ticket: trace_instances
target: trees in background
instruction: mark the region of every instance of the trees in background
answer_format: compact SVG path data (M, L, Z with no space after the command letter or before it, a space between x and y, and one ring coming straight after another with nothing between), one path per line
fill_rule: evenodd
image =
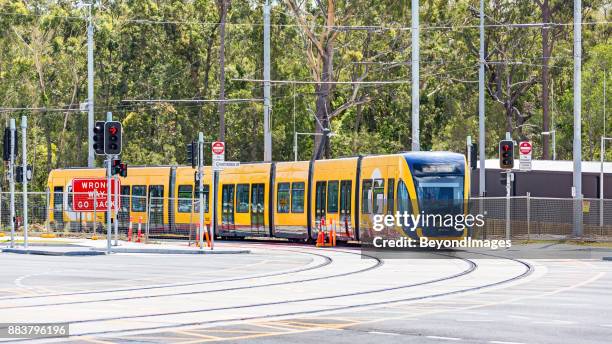
M203 130L208 141L225 135L229 158L249 162L263 159L263 104L259 102L227 103L134 103L129 99L263 99L263 84L244 79L261 79L263 64L262 1L203 0L135 0L127 2L102 1L94 8L96 117L103 120L107 110L124 123L126 140L123 159L133 165L184 164L183 146ZM319 151L321 157L398 152L410 148L410 1L282 0L272 1L272 79L310 81L306 83L273 84L272 99L273 159L291 160L294 131L319 133L329 127L335 134L327 144L317 138L299 137L299 159L309 159ZM76 111L87 96L86 29L85 13L70 1L40 1L0 0L0 108L38 108L34 110L2 110L3 120L29 115L30 158L35 167L35 186L43 190L49 168L86 165L87 155L87 114ZM571 23L573 9L570 2L558 0L509 1L487 0L487 25L487 141L495 143L508 129L517 138L534 140L537 158L551 154L540 132L557 130L557 158L571 159L572 125L572 25L512 27L507 23ZM477 136L478 2L473 0L432 0L421 3L421 148L463 151L466 135ZM584 157L599 158L599 136L603 135L603 74L611 84L610 6L604 0L585 1L584 21L596 23L584 25L583 100ZM488 144L488 154L494 154L496 145Z

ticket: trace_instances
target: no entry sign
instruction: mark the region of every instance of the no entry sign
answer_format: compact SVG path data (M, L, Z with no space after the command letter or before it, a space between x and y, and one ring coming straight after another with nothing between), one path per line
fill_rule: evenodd
M529 141L522 141L519 145L520 160L519 161L519 168L520 170L529 171L532 169L532 148L533 150L532 143Z
M215 155L224 155L225 147L225 143L220 141L216 141L212 143L212 153Z
M520 143L519 148L520 154L524 155L531 154L532 150L532 146L531 142L527 141L524 141Z
M94 206L96 211L106 211L108 206L107 187L107 180L104 178L78 178L72 180L73 204L73 210L79 212L94 211ZM112 207L116 210L120 205L120 196L118 202L116 201L114 196L120 188L120 181L111 180L111 192L113 196Z

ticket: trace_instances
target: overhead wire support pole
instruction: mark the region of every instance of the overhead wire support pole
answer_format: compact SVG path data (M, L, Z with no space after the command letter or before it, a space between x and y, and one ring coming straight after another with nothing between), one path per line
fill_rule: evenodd
M204 248L204 231L207 230L204 221L204 208L203 185L203 175L204 177L203 168L203 164L204 156L203 158L204 144L204 137L202 132L199 132L198 137L198 175L199 179L198 183L199 197L199 222L200 228L199 237L200 249L203 250ZM212 250L212 244L211 247Z
M419 66L420 50L419 43L419 0L412 0L411 11L411 22L412 28L411 32L412 34L411 38L412 54L411 58L412 60L411 66L412 82L412 151L420 151L419 130L420 132L419 125L420 120L419 117L419 106L420 102L419 91L420 93Z
M485 180L486 176L485 163L486 158L485 155L485 97L484 91L485 67L485 53L484 49L485 45L484 24L485 24L484 11L484 0L480 0L480 36L479 59L479 107L478 111L479 115L479 159L480 163L479 174L479 197L485 197L486 193L486 185Z
M14 169L15 161L15 148L16 128L15 119L11 118L10 121L10 138L11 136L10 145L9 170L10 198L10 210L11 232L11 242L10 247L13 248L15 247L15 188L15 167Z
M90 168L94 167L95 157L93 147L92 136L94 125L94 72L93 49L93 36L94 30L92 16L92 10L93 2L88 4L88 16L87 39L87 59L88 81L88 100L87 104L88 114L88 167Z
M574 0L574 75L573 86L574 90L573 109L574 116L573 159L573 178L574 216L574 235L578 237L582 236L583 232L582 227L582 185L581 174L582 170L581 161L582 160L581 153L582 146L581 129L581 107L582 103L581 96L581 78L582 40L582 0Z
M269 163L272 159L272 148L271 125L270 115L271 111L271 95L270 72L270 5L269 0L266 1L263 7L264 31L264 57L263 55L264 63L263 69L264 87L264 161Z
M28 246L28 200L27 195L28 191L27 158L27 149L26 145L27 139L27 117L23 115L21 120L22 138L22 168L23 206L23 215L24 237L24 247L27 248Z

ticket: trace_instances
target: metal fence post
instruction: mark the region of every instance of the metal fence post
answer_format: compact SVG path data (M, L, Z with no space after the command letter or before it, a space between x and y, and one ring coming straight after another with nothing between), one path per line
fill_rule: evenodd
M146 207L147 219L145 231L145 243L148 243L149 236L150 218L150 196L151 195L147 196L145 201Z
M527 239L529 242L530 238L530 219L531 215L530 202L530 192L527 192L526 195L526 200L527 224Z
M46 189L45 198L45 228L48 233L50 230L50 211L49 207L50 201L49 203L50 195L50 189L48 188Z

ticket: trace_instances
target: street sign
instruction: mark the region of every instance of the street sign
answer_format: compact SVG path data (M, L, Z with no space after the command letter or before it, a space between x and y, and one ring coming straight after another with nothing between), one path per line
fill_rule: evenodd
M94 198L96 211L107 211L107 180L104 178L76 178L72 180L73 203L73 211L79 212L94 211ZM114 196L120 188L120 181L116 179L116 183L111 183L111 191ZM119 204L115 204L118 202L113 198L112 207L116 209L120 206L120 196L119 199Z
M225 149L225 143L220 141L216 141L212 143L212 154L215 155L224 155Z
M529 141L523 141L519 143L519 151L520 155L519 164L519 168L520 170L529 171L532 169L532 149L533 151L532 143Z
M225 168L230 167L238 167L240 166L240 162L236 161L213 161L213 170L216 171L221 171Z
M212 159L213 171L220 171L224 169L221 167L217 167L216 163L224 162L225 160L225 143L220 141L216 141L211 144L212 151Z

